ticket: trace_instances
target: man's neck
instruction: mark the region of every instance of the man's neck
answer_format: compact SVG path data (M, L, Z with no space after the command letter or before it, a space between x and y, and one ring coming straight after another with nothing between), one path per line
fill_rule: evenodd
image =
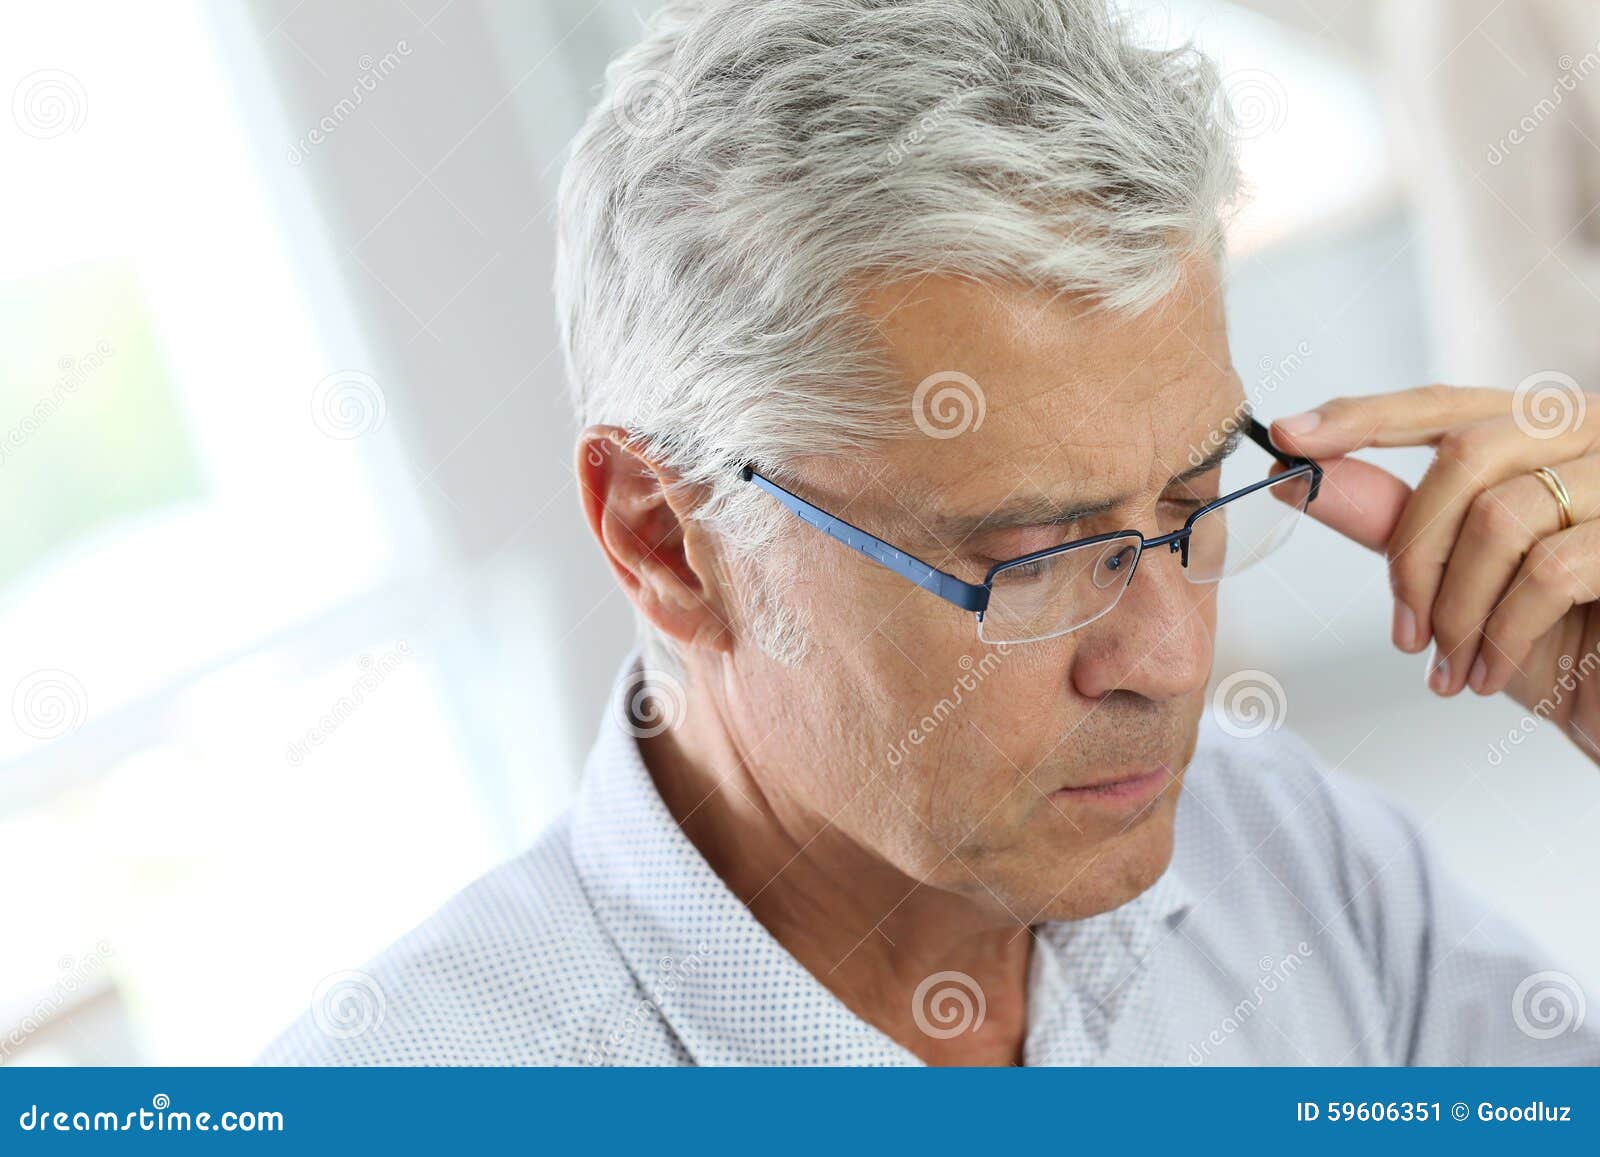
M687 734L681 729L641 742L641 751L662 798L686 834L737 897L805 968L856 1014L929 1064L988 1065L1020 1063L1026 1028L1026 996L1032 937L1029 929L964 896L923 885L860 847L827 817L807 816L761 789L759 778L722 735ZM982 1025L945 1035L954 1027L975 1021L981 1008ZM939 973L959 974L929 983Z

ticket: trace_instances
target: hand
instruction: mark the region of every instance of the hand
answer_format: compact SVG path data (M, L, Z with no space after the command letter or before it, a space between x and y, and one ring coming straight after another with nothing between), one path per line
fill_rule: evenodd
M1504 691L1525 708L1552 719L1593 759L1600 760L1600 556L1600 455L1600 400L1589 414L1586 395L1574 389L1535 395L1496 390L1430 386L1384 395L1340 399L1271 425L1272 440L1282 449L1323 463L1325 481L1307 513L1366 547L1386 553L1395 600L1393 642L1408 653L1436 646L1428 686L1446 697L1468 687L1482 696ZM1342 456L1365 447L1435 446L1437 457L1415 490L1380 467ZM1532 471L1553 467L1571 498L1573 526L1564 530L1561 506L1549 487Z

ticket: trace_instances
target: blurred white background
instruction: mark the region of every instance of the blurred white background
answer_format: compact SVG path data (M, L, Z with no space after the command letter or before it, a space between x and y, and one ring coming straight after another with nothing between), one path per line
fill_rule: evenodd
M12 5L0 16L0 1063L243 1063L306 1005L319 979L359 964L489 865L521 849L570 794L632 622L581 526L550 293L552 202L563 150L592 98L607 57L635 38L648 1ZM1560 5L1193 3L1139 5L1154 38L1195 36L1221 59L1244 136L1252 198L1234 226L1229 290L1235 359L1260 414L1443 378L1504 386L1558 369L1592 387L1600 355L1585 100L1600 100L1596 36L1548 14ZM1544 725L1498 761L1489 752L1524 715L1509 702L1437 701L1423 689L1423 661L1388 646L1390 601L1380 562L1321 529L1224 591L1218 678L1264 670L1283 684L1289 725L1344 771L1377 782L1410 807L1452 869L1522 921L1564 967L1599 980L1600 773ZM1597 91L1571 91L1505 162L1488 153L1566 70ZM1514 185L1560 190L1554 206L1532 207ZM1540 318L1588 319L1582 342ZM1456 94L1470 89L1472 124L1451 120ZM1424 455L1380 458L1414 479Z

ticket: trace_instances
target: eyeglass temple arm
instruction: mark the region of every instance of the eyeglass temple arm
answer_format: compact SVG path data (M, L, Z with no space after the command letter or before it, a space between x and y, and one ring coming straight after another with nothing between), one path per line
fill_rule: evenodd
M805 522L918 586L967 611L982 612L987 606L989 591L986 586L968 583L954 576L939 570L811 504L756 472L748 465L741 469L741 477L763 489Z
M1322 467L1310 459L1289 454L1277 448L1271 441L1267 426L1252 416L1248 420L1247 433L1254 442L1284 466L1290 468L1303 465L1312 466L1312 480L1306 500L1308 504L1317 496L1323 472Z

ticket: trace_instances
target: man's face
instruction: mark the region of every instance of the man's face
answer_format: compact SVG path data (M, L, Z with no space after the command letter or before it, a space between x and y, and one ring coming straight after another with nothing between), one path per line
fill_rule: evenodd
M969 896L1003 920L1077 919L1120 905L1149 886L1170 860L1174 809L1202 710L1215 626L1214 586L1187 582L1177 555L1157 548L1140 559L1133 581L1111 613L1063 637L1000 648L977 640L975 618L799 524L765 563L782 575L787 598L806 620L812 650L798 665L784 667L744 649L733 711L739 742L769 795L804 826L840 836L914 880ZM1180 528L1198 502L1217 495L1217 473L1173 485L1237 418L1243 393L1230 361L1216 275L1198 265L1160 307L1137 318L1091 312L1079 301L943 278L877 289L862 305L880 326L903 385L904 436L860 464L815 460L802 466L798 490L805 498L936 566L976 583L994 562L1105 531L1136 529L1149 538ZM918 383L953 371L970 378L982 395L982 424L925 397L914 406ZM1094 506L1105 511L1057 524L1048 512Z

